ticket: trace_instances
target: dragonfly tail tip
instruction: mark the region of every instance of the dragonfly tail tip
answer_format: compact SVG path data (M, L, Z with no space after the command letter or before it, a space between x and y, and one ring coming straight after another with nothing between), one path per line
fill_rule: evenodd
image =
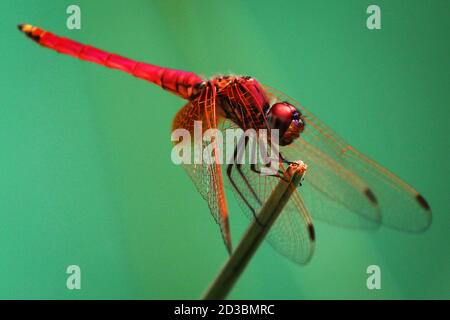
M18 30L22 31L20 32L24 32L26 33L31 31L32 27L30 24L29 24L22 23L17 25Z
M27 36L33 40L37 42L39 42L41 36L43 32L43 31L38 28L33 26L29 24L20 24L16 26L18 27L17 28Z

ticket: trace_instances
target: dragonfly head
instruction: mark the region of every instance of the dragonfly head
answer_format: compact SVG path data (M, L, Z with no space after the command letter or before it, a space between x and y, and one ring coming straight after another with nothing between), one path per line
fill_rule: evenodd
M301 132L303 132L305 124L303 116L301 112L296 108L292 105L287 102L277 102L268 110L267 115L271 128L279 130L280 145L283 146L291 144L293 141L299 137Z

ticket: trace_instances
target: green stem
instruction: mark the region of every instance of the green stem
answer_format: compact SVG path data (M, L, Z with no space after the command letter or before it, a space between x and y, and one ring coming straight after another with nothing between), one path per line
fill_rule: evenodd
M203 297L206 300L215 300L224 299L231 290L239 277L256 251L273 224L276 220L303 177L306 167L302 162L291 164L285 174L286 181L281 179L260 211L257 216L252 222L236 248L218 274Z

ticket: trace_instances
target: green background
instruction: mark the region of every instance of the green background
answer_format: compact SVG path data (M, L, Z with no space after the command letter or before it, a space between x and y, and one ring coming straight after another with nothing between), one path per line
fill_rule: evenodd
M22 1L2 0L0 6L1 17L0 85L0 298L146 298L199 298L226 259L226 251L206 204L196 192L185 172L170 161L170 134L171 120L184 101L144 81L40 48L17 31L16 25L25 21L68 37L142 61L196 72L208 77L218 73L250 75L300 101L354 145L415 186L427 199L433 209L433 223L428 231L417 236L382 228L374 233L344 229L316 222L317 242L315 255L308 265L300 267L275 253L270 246L262 245L229 298L450 298L450 258L449 153L450 87L449 1L102 1ZM366 29L366 7L374 3L380 5L382 12L382 30L373 31ZM366 289L366 267L372 264L380 265L382 272L382 291ZM71 4L81 5L82 30L67 30L66 25L66 7ZM66 267L72 264L80 265L82 274L82 290L66 289ZM234 201L229 198L234 241L238 239L246 223Z

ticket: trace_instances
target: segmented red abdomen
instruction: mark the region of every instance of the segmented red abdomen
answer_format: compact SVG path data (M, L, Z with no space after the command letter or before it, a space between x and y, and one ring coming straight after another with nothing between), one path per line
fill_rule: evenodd
M133 60L80 43L67 38L61 37L37 27L27 24L19 25L19 29L35 41L41 45L61 53L73 56L80 59L85 60L123 71L131 74L136 77L149 81L165 89L186 99L192 99L198 92L204 80L194 73L180 70L175 70Z

